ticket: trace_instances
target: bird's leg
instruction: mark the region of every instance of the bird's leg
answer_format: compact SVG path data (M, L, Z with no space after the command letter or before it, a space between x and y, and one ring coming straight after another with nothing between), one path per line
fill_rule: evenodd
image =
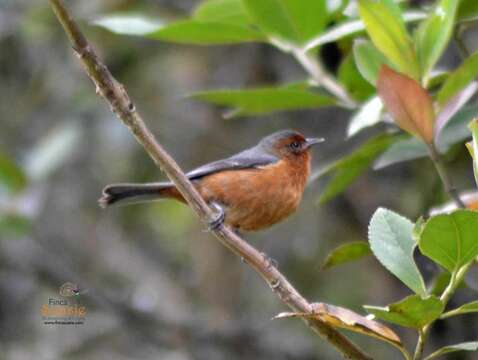
M212 207L216 210L217 214L213 220L208 223L208 227L210 231L214 231L216 230L224 223L225 219L225 212L223 208L216 202L211 202L210 205Z

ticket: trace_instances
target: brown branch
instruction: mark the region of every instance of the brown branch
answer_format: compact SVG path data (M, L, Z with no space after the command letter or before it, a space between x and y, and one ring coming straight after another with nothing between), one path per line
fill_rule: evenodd
M293 49L292 53L296 59L309 74L314 81L319 85L324 87L329 92L342 102L342 105L347 108L352 110L358 108L358 104L354 101L345 88L332 76L325 71L321 62L309 53L300 48L298 49Z
M86 72L96 86L96 91L107 100L111 109L131 131L137 140L145 149L153 160L167 175L204 223L209 223L214 219L216 214L205 202L174 160L156 140L154 136L148 129L122 85L115 80L107 68L99 59L73 19L66 9L62 0L50 0L50 4L68 36ZM277 296L293 310L308 313L313 311L310 304L289 282L268 259L266 255L258 251L238 236L227 226L221 224L213 233L223 245L242 258L262 276ZM306 320L307 324L317 333L330 343L346 358L363 360L372 358L365 354L343 335L326 323L316 320Z

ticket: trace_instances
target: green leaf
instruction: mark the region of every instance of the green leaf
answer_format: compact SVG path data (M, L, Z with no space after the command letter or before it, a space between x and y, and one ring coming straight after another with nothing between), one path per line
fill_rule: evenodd
M185 44L206 45L231 44L235 43L265 41L264 35L248 26L230 23L215 21L202 21L193 19L174 22L169 24L165 24L158 21L135 15L109 15L95 20L93 23L112 32L125 35L145 36L153 39Z
M359 7L360 15L365 24L367 31L375 46L394 64L404 73L415 79L419 79L419 67L412 41L408 33L402 18L399 8L391 1L382 0L377 2L372 0L359 0Z
M281 86L280 88L283 89L291 90L308 91L310 90L310 83L307 81L298 81L296 82L288 83Z
M371 254L371 251L368 243L363 241L354 241L341 245L330 252L321 268L325 270L335 266L357 260Z
M440 0L430 15L425 21L421 23L415 34L416 38L417 55L420 65L422 77L428 79L430 70L432 69L442 54L449 42L453 29L454 21L457 8L459 1L455 0Z
M302 45L308 40L317 35L324 29L327 19L327 7L326 0L242 0L245 8L250 17L260 29L274 39L297 45Z
M470 313L474 313L478 312L478 300L471 302L463 305L458 308L449 311L444 313L441 317L443 319L453 316L465 314Z
M31 233L33 224L30 218L21 215L13 214L0 214L0 238L4 238L5 236L18 237L27 235Z
M420 251L425 255L444 267L448 271L453 272L474 259L478 254L478 243L476 240L476 236L478 229L478 212L466 210L458 210L450 214L445 214L434 216L428 220L422 232L419 242Z
M375 86L377 82L379 72L383 64L388 64L388 62L384 55L378 50L372 42L364 40L359 39L354 42L353 51L354 57L357 67L361 75L371 84Z
M343 38L357 34L362 32L365 30L365 26L362 20L358 19L343 22L331 28L317 37L313 39L306 44L305 49L307 51L327 43L335 42ZM406 22L413 22L424 19L428 16L426 13L414 11L409 11L411 12L404 13L403 17Z
M106 29L114 33L126 35L143 36L155 31L164 26L163 22L159 20L135 14L112 14L97 18L91 23L93 24Z
M347 137L352 137L363 129L374 125L381 121L383 108L383 104L378 96L374 96L369 100L361 106L361 107L353 116L348 126L347 133Z
M460 22L474 21L474 20L478 19L478 2L475 0L461 0L459 6L458 10L457 19Z
M438 318L443 311L444 307L443 303L435 296L430 296L424 299L417 295L412 295L398 302L389 305L385 307L371 306L364 305L364 308L370 313L383 320L406 327L416 328L420 328L430 323Z
M374 87L365 80L360 73L357 68L352 54L349 54L342 62L339 67L338 76L339 82L344 85L349 94L355 99L362 101L368 99L371 95L375 93Z
M381 169L394 164L402 162L416 159L426 157L428 156L428 149L424 142L419 139L412 137L404 138L399 140L393 144L382 154L378 158L374 163L373 168L375 170Z
M430 360L435 358L439 356L454 352L461 351L477 351L478 349L478 341L475 341L471 342L465 342L453 345L446 346L442 348L441 348L425 358L425 360Z
M323 174L334 173L333 177L329 182L319 199L320 203L325 203L341 193L360 176L363 172L367 170L376 157L391 145L395 140L394 138L387 135L381 135L368 141L357 150L351 154L341 159L327 169Z
M223 106L233 107L234 109L231 114L235 116L256 115L264 114L279 111L320 107L333 105L337 102L332 98L326 95L305 90L284 88L274 88L261 88L238 90L216 90L199 92L191 95L193 98Z
M177 43L203 45L235 44L236 43L265 41L264 35L251 28L231 23L213 22L209 22L193 20L185 20L172 23L155 31L148 34L147 36L153 39Z
M380 262L384 266L393 274L418 295L425 296L426 292L425 284L413 258L413 253L416 246L417 245L413 238L413 223L409 220L389 210L382 208L378 208L374 214L370 222L369 229L369 241L373 252L375 256Z
M11 193L20 191L25 188L27 182L27 178L23 170L12 160L8 157L0 153L0 188L3 187L9 192Z
M196 9L193 16L196 20L207 22L219 22L240 25L248 25L250 21L246 13L241 0L205 0Z
M441 107L448 103L451 99L467 86L471 82L477 78L478 74L478 52L475 52L462 63L456 70L451 73L445 82L440 90L437 95L437 100Z

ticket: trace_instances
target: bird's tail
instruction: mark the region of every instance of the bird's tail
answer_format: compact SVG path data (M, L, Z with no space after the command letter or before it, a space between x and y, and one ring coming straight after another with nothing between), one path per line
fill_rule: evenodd
M167 182L162 183L130 184L114 184L106 186L103 190L102 196L99 200L100 206L104 208L114 204L126 204L146 202L167 198L175 198L181 201L182 197L173 184Z

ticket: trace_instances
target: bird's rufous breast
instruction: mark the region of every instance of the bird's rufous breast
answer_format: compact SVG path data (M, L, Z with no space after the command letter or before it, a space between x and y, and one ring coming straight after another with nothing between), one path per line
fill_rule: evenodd
M242 231L256 231L270 226L283 220L296 210L302 198L303 193L310 171L310 155L308 151L291 158L284 158L274 164L255 169L229 170L210 175L202 179L198 184L199 191L206 201L210 202L215 201L225 208L227 224Z

